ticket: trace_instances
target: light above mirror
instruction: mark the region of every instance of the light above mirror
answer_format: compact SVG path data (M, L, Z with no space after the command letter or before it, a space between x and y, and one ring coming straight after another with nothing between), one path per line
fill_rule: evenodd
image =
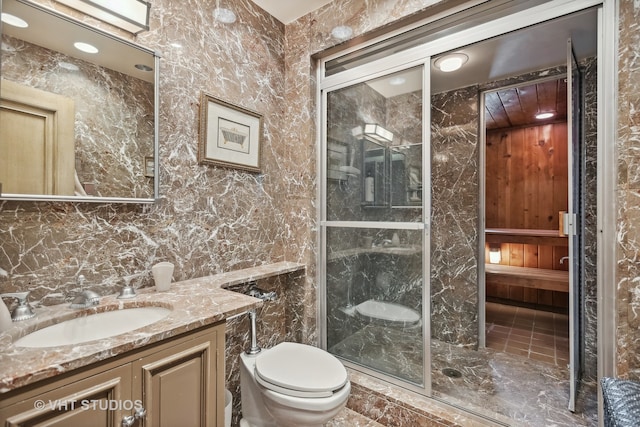
M2 12L19 17L29 23L28 29L4 25L2 35L1 88L0 164L1 200L50 200L137 203L153 203L158 196L157 118L158 98L156 82L158 77L158 57L152 51L94 28L44 7L25 0L2 0ZM77 50L73 44L79 41L93 45L99 52L90 54Z
M149 18L150 4L142 0L120 0L116 1L110 0L56 0L57 2L68 6L115 26L135 34L149 29Z

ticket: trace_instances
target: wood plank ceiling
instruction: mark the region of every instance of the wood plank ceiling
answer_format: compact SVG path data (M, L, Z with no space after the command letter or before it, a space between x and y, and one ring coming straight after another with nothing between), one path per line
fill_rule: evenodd
M490 92L485 95L485 114L487 130L507 128L562 121L566 121L567 115L566 78L548 81ZM534 117L538 112L554 112L554 116L545 120L539 120Z

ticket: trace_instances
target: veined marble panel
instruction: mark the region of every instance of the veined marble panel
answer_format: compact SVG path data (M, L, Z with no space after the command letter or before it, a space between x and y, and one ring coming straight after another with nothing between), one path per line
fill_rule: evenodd
M431 329L433 338L469 348L475 348L478 344L478 332L477 237L479 192L478 185L478 132L477 87L470 87L432 96L431 153L432 167L431 260Z
M640 27L636 24L640 18L640 4L636 1L627 0L620 2L619 11L620 15L618 49L619 56L618 69L619 83L617 139L616 148L618 155L617 231L617 269L616 273L617 291L617 338L616 368L618 376L640 381L640 322L638 314L640 310L640 268L637 257L640 252L640 189L640 122L640 80L638 46L640 45Z

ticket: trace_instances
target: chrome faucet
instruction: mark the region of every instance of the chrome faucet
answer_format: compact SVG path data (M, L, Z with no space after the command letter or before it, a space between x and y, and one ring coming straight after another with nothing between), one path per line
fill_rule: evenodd
M76 309L82 309L97 305L98 305L100 297L96 292L89 290L83 290L83 285L85 280L86 280L84 275L79 275L77 279L78 287L79 285L80 292L73 300L70 307Z
M18 300L18 306L12 311L11 316L13 322L20 321L29 319L35 316L35 314L27 302L27 299L30 292L26 291L27 292L8 293L0 294L0 298L13 298Z

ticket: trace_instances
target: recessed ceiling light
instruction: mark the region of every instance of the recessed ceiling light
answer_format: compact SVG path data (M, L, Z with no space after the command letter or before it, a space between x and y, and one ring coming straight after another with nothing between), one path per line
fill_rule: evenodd
M153 70L153 68L148 66L144 64L137 64L136 63L135 68L142 71L149 72Z
M394 77L389 80L389 84L394 86L401 85L405 83L406 83L406 78L405 78L401 76L397 76L395 77Z
M536 114L535 118L539 120L547 119L553 117L555 114L552 112L543 112Z
M236 21L236 17L235 13L231 10L226 8L215 8L213 12L214 19L221 23L228 24L234 23Z
M335 38L342 41L342 40L346 40L350 38L352 36L353 32L352 28L348 26L338 26L334 28L333 28L331 32L331 35Z
M0 16L1 21L9 25L10 25L21 28L26 28L28 27L28 23L22 19L14 15L8 13L2 12Z
M89 53L94 54L99 52L99 50L94 46L90 44L82 42L75 42L74 45L75 48L86 53Z
M467 55L460 53L454 53L445 55L437 59L434 64L437 68L444 72L450 72L455 71L461 68L469 59Z
M170 46L174 47L175 48L181 48L184 46L181 44L176 42L172 42L171 44L170 42Z

